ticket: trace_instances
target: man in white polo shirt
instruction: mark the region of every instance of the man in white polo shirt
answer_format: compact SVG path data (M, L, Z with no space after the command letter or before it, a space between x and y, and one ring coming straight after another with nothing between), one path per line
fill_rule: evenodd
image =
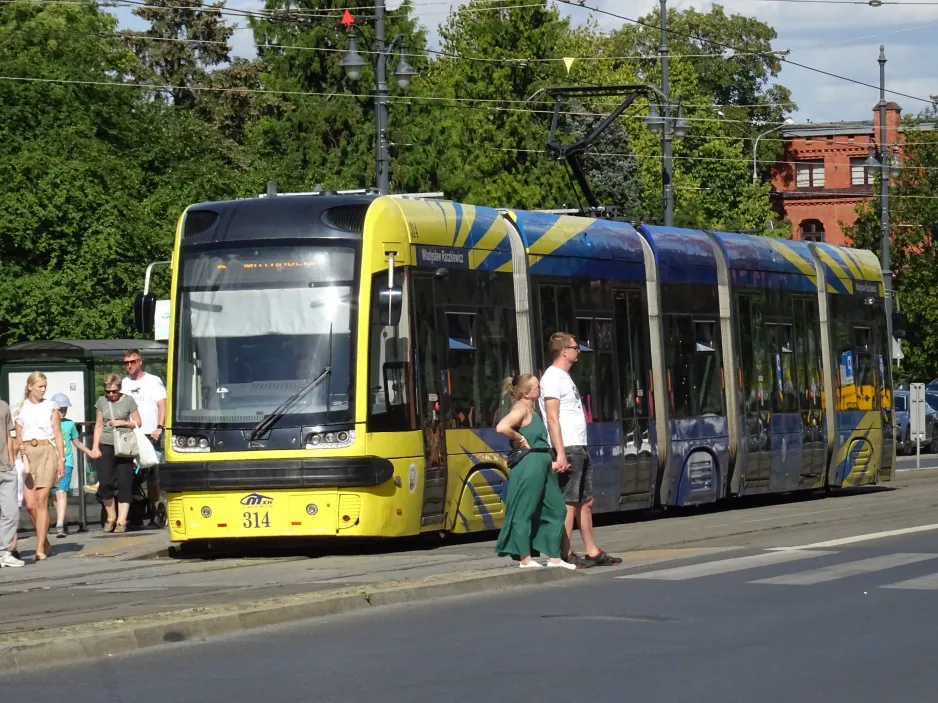
M134 398L139 412L143 430L150 438L160 462L163 458L160 449L166 414L166 391L163 381L158 377L145 371L142 356L138 349L128 349L123 356L123 363L128 374L122 381L121 392ZM148 478L148 497L150 505L151 525L155 523L152 517L155 513L155 508L160 496L158 481L157 465L150 470Z
M592 483L592 469L587 448L587 425L579 391L568 372L579 359L580 349L574 337L564 331L551 335L549 349L554 362L544 373L540 381L542 391L541 410L547 424L550 442L557 454L554 466L567 506L564 537L561 550L562 558L580 568L621 564L622 560L609 555L597 547L594 540L592 521L593 490ZM578 526L584 543L585 556L581 557L572 550L572 534L575 521Z

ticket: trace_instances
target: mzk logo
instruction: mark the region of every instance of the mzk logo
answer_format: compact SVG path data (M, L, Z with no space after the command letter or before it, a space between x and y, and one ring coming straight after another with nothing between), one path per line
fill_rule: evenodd
M251 493L242 498L240 502L241 504L246 506L265 505L271 505L273 502L273 498L257 493Z

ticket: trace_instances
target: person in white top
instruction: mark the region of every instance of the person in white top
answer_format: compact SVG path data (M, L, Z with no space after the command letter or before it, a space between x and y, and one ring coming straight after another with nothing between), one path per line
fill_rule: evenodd
M163 381L157 376L144 371L144 361L138 349L128 349L123 356L123 363L128 374L122 381L121 392L135 399L142 422L142 430L149 436L156 451L158 459L163 460L160 445L165 423L167 394ZM157 465L150 470L148 477L148 498L150 505L150 516L155 515L155 508L160 496ZM151 517L151 527L156 521Z
M51 545L48 540L49 514L49 500L51 489L57 481L64 477L65 470L64 445L60 427L58 410L55 402L43 399L47 388L47 378L42 372L33 372L27 379L25 396L16 418L17 438L20 454L26 457L28 473L24 482L26 505L37 531L36 561L44 561L51 550Z
M549 350L554 362L543 374L541 380L541 408L547 424L550 443L557 453L554 465L567 507L562 553L564 559L580 568L621 564L621 559L611 556L597 547L594 538L592 522L593 489L591 464L587 446L587 422L579 392L569 373L579 358L580 348L575 338L566 332L557 332L550 337ZM581 557L572 550L572 534L575 522L579 527L584 545L585 557Z

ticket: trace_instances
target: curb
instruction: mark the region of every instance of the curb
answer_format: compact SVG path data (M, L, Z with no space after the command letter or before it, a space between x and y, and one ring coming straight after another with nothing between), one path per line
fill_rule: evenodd
M426 578L422 581L392 582L377 586L348 587L327 593L306 594L262 601L235 603L217 607L188 609L125 620L76 626L73 632L59 630L18 642L0 643L0 674L20 672L35 668L117 655L167 644L198 640L344 613L516 587L548 584L585 576L568 570L543 568L530 570L508 569L492 573L466 572Z

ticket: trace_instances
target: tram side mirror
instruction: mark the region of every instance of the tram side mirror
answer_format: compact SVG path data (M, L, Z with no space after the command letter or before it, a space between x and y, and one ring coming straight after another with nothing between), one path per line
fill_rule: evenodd
M156 298L155 293L139 293L136 297L134 303L134 318L136 331L141 334L152 334L154 329Z
M379 305L379 323L383 326L397 326L400 322L402 312L403 290L398 284L392 287L386 284L382 284L379 289L378 301Z
M892 315L892 321L893 337L898 340L907 337L907 328L908 322L906 316L901 312L894 312Z

